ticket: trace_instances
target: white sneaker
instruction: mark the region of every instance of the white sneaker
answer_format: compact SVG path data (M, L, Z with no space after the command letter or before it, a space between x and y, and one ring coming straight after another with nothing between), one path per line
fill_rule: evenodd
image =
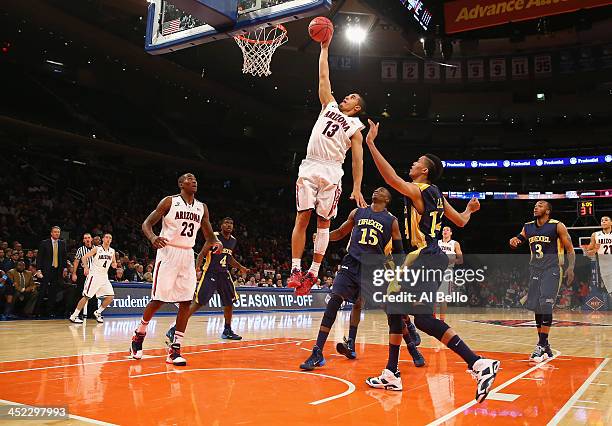
M529 361L532 363L540 363L548 359L549 357L544 346L536 345L535 349L534 350L530 356Z
M176 366L184 366L187 364L186 359L181 356L180 351L180 345L176 344L169 345L168 354L166 359L166 363L175 365Z
M374 388L397 391L402 391L402 383L399 371L394 374L389 369L384 369L381 375L377 377L370 377L366 379L366 383L370 386Z
M80 324L84 323L82 322L84 321L77 316L70 316L69 319L72 323Z
M477 380L476 401L480 403L485 400L493 384L500 365L500 361L496 360L481 358L474 363L471 370L468 370L472 375L475 380Z
M98 323L103 323L104 321L102 314L96 310L93 314L95 318Z

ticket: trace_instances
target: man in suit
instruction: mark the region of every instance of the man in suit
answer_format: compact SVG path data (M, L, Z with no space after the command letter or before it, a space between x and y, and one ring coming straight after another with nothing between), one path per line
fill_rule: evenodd
M38 285L34 282L32 272L26 270L25 262L19 260L15 268L8 271L7 275L13 283L14 291L14 297L15 311L17 312L21 311L25 316L31 316L36 302L38 291Z
M42 277L37 305L36 314L54 317L56 313L56 303L57 293L62 290L63 284L62 277L62 273L67 264L67 253L65 241L59 239L61 230L57 225L51 228L50 238L42 241L38 250L37 263L38 271L42 272ZM64 311L62 306L62 312Z

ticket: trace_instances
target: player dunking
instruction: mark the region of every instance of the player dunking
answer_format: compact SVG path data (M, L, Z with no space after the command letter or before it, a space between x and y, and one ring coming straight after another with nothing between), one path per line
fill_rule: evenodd
M589 245L583 247L589 256L597 256L597 259L599 267L599 273L607 292L612 296L612 219L608 216L602 216L601 221L602 230L596 232L591 235L591 240Z
M233 229L233 218L225 217L221 222L221 233L215 233L223 245L222 253L215 254L201 250L196 263L196 270L201 269L204 257L207 257L202 270L202 275L195 292L195 296L190 306L189 313L190 317L209 301L215 291L219 294L224 307L224 315L225 323L221 339L239 340L243 338L232 331L231 325L233 312L233 303L237 297L235 287L230 274L228 266L237 268L242 273L248 273L248 269L242 265L233 257L237 244L236 238L232 235ZM166 333L167 341L169 346L174 340L176 325L174 323Z
M442 239L438 240L438 244L443 252L447 255L449 259L447 271L445 271L444 278L439 288L439 292L447 295L451 294L453 282L449 277L452 275L447 272L452 271L455 265L459 265L463 263L463 254L461 250L461 246L459 242L452 239L452 230L448 225L442 228ZM444 321L447 308L447 303L445 302L438 303L440 319Z
M330 220L335 217L341 192L342 166L349 147L352 152L353 191L350 198L355 200L359 208L368 206L361 193L361 186L363 171L363 138L361 132L364 126L356 116L365 110L365 101L360 94L354 93L346 96L339 105L333 97L329 77L328 52L331 39L322 43L319 61L319 94L322 110L313 128L308 144L306 157L301 163L296 184L296 199L297 213L292 235L292 271L287 283L288 287L295 288L296 294L303 295L308 293L317 280L320 265L323 259L329 240ZM307 228L310 221L312 210L316 210L317 218L317 231L314 246L313 262L305 275L301 270L301 260L305 245Z
M76 309L70 317L70 321L74 323L84 323L79 317L80 312L92 297L104 297L102 304L93 314L98 323L103 323L102 311L109 306L114 297L114 291L108 277L108 271L109 267L117 268L115 250L110 247L112 240L112 235L106 232L103 237L101 246L96 246L81 258L81 261L86 278L83 292L83 296L78 303ZM91 267L88 267L89 263L88 258L92 258Z
M533 215L535 220L524 224L523 228L518 235L510 239L509 243L512 248L516 248L527 241L531 253L530 266L530 283L525 307L535 312L535 319L539 340L530 358L531 362L539 363L553 356L548 339L553 318L553 309L563 277L565 276L568 284L572 283L574 276L575 255L572 243L566 227L562 222L549 218L552 211L552 205L546 201L539 201L534 205ZM564 275L563 268L565 259L564 252L567 252L568 266Z
M459 226L465 226L473 213L480 209L479 201L472 198L464 212L458 213L444 198L438 187L432 184L442 176L443 167L439 158L431 154L424 155L414 162L409 174L413 182L407 182L400 178L392 167L384 158L374 144L379 125L369 120L370 127L366 141L378 170L386 182L412 202L409 211L409 228L410 244L417 249L410 253L406 259L414 269L445 269L448 264L448 259L438 245L442 215L446 215L450 221ZM414 322L418 329L439 340L464 360L473 376L477 381L476 399L479 403L485 400L495 379L500 361L482 358L475 354L445 322L434 317L431 306L413 306ZM403 315L389 312L388 316L389 330L389 355L387 365L380 376L367 378L366 382L370 387L401 391L402 383L398 368L400 343L402 339ZM434 293L440 283L421 280L412 285L425 292Z
M176 321L176 330L173 342L170 346L166 362L176 365L186 365L186 360L180 355L180 348L189 317L189 309L196 285L196 274L193 247L200 227L205 239L204 251L214 246L218 253L223 247L213 232L209 219L208 207L194 198L197 188L197 179L193 174L187 173L178 178L180 194L166 197L160 201L157 207L145 220L142 225L142 231L157 251L154 268L151 300L146 307L140 324L133 336L130 351L132 358L142 359L142 346L149 321L160 307L165 303L179 303L179 309ZM162 219L162 228L159 237L154 233L152 227Z

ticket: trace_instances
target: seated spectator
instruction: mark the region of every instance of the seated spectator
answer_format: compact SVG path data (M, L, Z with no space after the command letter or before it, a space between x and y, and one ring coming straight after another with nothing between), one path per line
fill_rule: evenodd
M32 272L26 269L25 261L19 261L14 269L10 270L7 274L13 283L14 291L14 295L15 313L21 313L28 317L32 316L37 301L38 285L34 281Z
M130 282L137 281L136 276L135 261L133 260L128 260L127 265L124 270L123 273L127 281L132 281Z
M135 266L135 270L134 279L131 281L138 282L144 282L144 269L142 265L140 264L136 264Z
M280 288L284 287L283 280L281 279L277 279L275 285L275 287Z
M113 280L116 282L129 282L129 280L124 276L124 272L123 268L117 268L115 272L115 276Z
M148 264L146 268L146 272L143 275L143 281L145 282L152 283L153 281L153 273L152 275L153 269L153 265L149 264ZM201 270L200 273L201 275ZM198 279L199 281L199 276Z
M14 289L12 282L4 270L0 270L0 320L6 320L11 319L13 307Z
M11 269L11 262L9 258L5 256L5 250L0 248L0 270L7 271Z

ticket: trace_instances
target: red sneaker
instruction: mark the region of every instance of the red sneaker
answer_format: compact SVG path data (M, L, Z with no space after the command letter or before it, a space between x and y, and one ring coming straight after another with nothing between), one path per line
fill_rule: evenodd
M313 273L309 272L307 272L303 277L302 281L301 282L301 286L297 288L295 292L296 294L301 296L309 294L311 289L313 285L317 283L318 279Z
M301 285L303 277L303 273L299 270L295 269L293 269L290 276L287 281L287 287L292 288L299 288Z

